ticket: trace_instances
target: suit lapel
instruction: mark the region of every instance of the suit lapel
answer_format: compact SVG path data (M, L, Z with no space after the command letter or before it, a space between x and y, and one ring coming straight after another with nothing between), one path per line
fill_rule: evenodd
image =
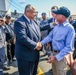
M33 26L34 24L36 34L38 35L39 34L38 31L38 27L34 21L33 22Z
M36 35L39 37L39 34L37 25L35 23L33 24L35 28L35 29L30 25L29 25Z
M26 24L30 24L26 18L25 19L24 14L22 17Z
M33 28L26 18L23 16L25 15L22 16L25 21L25 22L27 25L27 26L31 27L31 28L38 37L39 37L40 33L39 35L39 31L40 29L39 28L34 21L33 21L35 29L35 31Z

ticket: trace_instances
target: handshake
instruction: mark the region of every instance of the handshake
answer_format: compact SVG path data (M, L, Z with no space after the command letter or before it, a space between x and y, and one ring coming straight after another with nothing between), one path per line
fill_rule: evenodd
M36 48L36 50L40 50L42 47L42 46L41 42L38 42Z

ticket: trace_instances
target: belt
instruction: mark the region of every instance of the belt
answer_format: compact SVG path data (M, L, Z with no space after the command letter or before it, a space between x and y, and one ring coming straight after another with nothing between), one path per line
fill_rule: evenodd
M59 53L61 51L59 50L53 50L53 52Z

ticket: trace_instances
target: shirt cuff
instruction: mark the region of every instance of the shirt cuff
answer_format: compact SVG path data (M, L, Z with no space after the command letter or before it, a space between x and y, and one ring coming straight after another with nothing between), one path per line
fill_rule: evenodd
M50 23L50 27L53 28L54 27L52 23Z
M59 61L63 59L64 58L60 56L62 55L58 54L56 55L55 56L58 61Z
M44 41L41 41L41 44L44 45L45 44Z
M36 50L37 46L36 44L36 47L33 49Z

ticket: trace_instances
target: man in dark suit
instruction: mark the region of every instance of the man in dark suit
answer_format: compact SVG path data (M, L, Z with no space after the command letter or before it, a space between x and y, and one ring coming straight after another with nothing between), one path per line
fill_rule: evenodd
M52 17L48 20L48 24L49 22L50 24L54 22L58 23L57 22L55 18L55 16L56 14L52 12L58 9L58 7L56 6L52 6L51 9L51 13ZM52 42L50 42L49 44L48 42L48 47L52 49L51 50L49 53L50 54L52 50L53 52L52 46ZM53 31L51 30L55 27L54 26L50 26L52 27L48 29L48 35L50 31Z
M55 12L54 14L53 11L58 9L58 7L57 6L53 6L51 7L51 11L52 19L51 17L48 21L48 23L56 22L55 16ZM52 29L52 28L48 30L48 34Z
M25 10L24 15L23 15L15 21L14 28L16 36L16 37L15 52L17 60L18 65L19 75L36 75L37 71L38 64L39 60L39 52L40 48L39 45L41 45L37 42L40 41L41 38L40 29L36 22L34 20L35 15L36 17L36 12L35 7L29 4L25 7Z

